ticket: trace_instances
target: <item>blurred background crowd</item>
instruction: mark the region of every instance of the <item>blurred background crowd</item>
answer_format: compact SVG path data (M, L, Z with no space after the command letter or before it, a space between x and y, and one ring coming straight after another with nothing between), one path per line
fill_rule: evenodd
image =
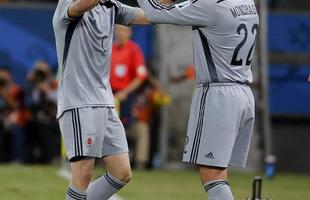
M194 71L192 63L191 40L191 28L162 25L157 27L147 26L136 27L132 29L117 28L116 38L113 47L113 56L111 70L111 83L115 97L115 103L126 129L131 150L131 158L134 166L140 169L163 166L178 167L182 153L191 98L194 87ZM57 0L0 0L0 162L23 163L52 163L62 158L61 138L56 118L57 76L57 61L51 21ZM268 0L268 7L268 78L270 84L268 88L268 105L262 105L258 100L258 110L265 106L268 111L272 130L272 150L277 159L279 169L306 171L310 169L310 159L297 152L306 152L310 138L309 133L310 106L309 85L306 81L310 72L310 19L307 13L310 9L310 0ZM250 167L259 168L262 163L266 139L261 129L257 128L254 135L252 149L249 159ZM136 1L124 0L125 4L136 5ZM290 162L286 157L294 157L296 162ZM254 64L253 71L259 69L259 64ZM261 121L258 117L257 125Z
M46 163L51 162L53 158L59 156L60 148L60 140L58 126L55 116L56 112L56 95L57 83L47 63L43 61L37 61L29 72L27 78L27 83L24 85L20 85L14 82L9 66L1 66L0 69L0 146L0 161L5 162L23 163L26 162L37 162Z
M50 163L60 158L61 146L61 139L57 121L55 117L57 106L57 80L48 63L44 61L36 61L28 73L26 83L22 85L15 83L12 75L10 66L0 65L0 162L25 163ZM139 168L146 168L152 164L149 163L151 134L155 134L159 123L156 120L160 106L165 105L169 102L169 98L160 88L157 80L147 69L144 63L144 56L138 45L130 40L131 34L131 28L118 26L116 30L116 39L113 48L113 56L111 70L111 81L112 89L115 95L116 108L126 129L132 150L132 155L133 163ZM156 143L154 143L152 148L156 148Z
M11 66L1 65L0 67L0 162L23 163L50 163L60 159L62 149L60 132L56 118L57 102L57 82L55 74L47 62L42 60L37 60L27 73L26 82L23 84L14 83L14 78L11 72ZM143 53L138 45L134 42L130 40L132 33L131 27L117 26L115 32L115 40L113 46L113 53L111 67L111 78L110 78L112 90L115 96L115 105L126 130L131 150L131 157L133 165L140 169L152 167L151 159L153 154L157 147L156 138L152 137L157 135L159 124L158 120L160 107L169 104L169 96L160 87L158 81L146 66Z

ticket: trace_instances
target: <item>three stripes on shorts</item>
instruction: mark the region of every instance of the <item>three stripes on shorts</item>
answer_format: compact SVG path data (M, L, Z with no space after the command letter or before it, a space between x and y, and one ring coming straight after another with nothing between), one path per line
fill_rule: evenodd
M200 107L198 121L196 129L195 137L194 138L193 145L190 158L190 162L192 163L196 163L198 158L199 149L200 145L201 135L202 135L203 123L205 108L206 99L209 88L209 84L208 83L204 83L203 86L203 91L200 104Z
M82 136L81 127L79 111L78 109L72 109L71 111L72 117L72 121L74 137L74 144L75 156L83 156L83 145Z

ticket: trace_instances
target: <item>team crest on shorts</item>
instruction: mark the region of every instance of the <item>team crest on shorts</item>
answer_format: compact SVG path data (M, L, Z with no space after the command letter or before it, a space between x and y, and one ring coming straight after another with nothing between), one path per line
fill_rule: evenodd
M91 146L93 143L93 138L92 137L88 137L86 141L86 145L89 146Z

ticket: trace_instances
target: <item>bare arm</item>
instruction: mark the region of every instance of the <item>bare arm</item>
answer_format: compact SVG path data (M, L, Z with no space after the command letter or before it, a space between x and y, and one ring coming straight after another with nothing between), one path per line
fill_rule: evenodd
M214 15L215 9L214 9L216 1L202 0L188 0L184 2L175 4L170 0L137 0L141 8L144 10L145 14L151 23L156 23L171 24L189 26L209 26L214 23Z
M150 22L148 18L146 17L145 12L141 9L139 9L139 12L135 18L132 23L135 24L143 25L150 24Z
M137 78L133 80L127 87L120 91L115 94L115 98L116 98L121 101L122 101L126 100L128 96L137 90L144 82L145 81L139 78Z
M81 16L87 11L95 7L100 1L101 0L74 0L69 7L68 12L68 16L73 18Z
M140 8L139 7L139 12L138 14L132 23L135 24L142 25L146 25L151 23L149 19L147 17L144 11ZM161 3L167 5L171 5L176 1L174 0L160 0Z

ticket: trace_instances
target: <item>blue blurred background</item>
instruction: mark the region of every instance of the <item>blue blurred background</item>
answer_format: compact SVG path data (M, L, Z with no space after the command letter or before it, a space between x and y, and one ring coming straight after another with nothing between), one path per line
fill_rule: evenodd
M51 21L53 16L54 9L44 8L40 9L36 8L0 8L0 65L5 66L9 66L17 83L25 84L25 78L27 73L37 60L46 60L52 67L53 71L57 71L57 63L54 39ZM269 100L272 114L301 115L310 116L310 98L309 85L306 81L310 72L310 65L295 65L271 63L269 67L270 73ZM310 16L301 14L270 14L269 19L268 44L270 52L291 53L310 53ZM154 40L152 26L135 26L134 31L133 40L137 42L141 47L147 59L151 58L153 54L153 48Z

